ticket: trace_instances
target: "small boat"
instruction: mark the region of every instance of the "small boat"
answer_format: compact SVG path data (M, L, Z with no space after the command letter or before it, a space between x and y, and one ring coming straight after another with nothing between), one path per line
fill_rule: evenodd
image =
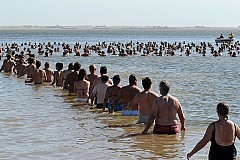
M234 41L234 38L218 38L214 40L216 41L214 42L219 43L230 43Z

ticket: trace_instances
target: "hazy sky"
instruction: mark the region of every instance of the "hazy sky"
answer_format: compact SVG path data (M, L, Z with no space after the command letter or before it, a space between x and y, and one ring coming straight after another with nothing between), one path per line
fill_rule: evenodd
M182 27L187 26L198 26L221 27L235 27L240 26L240 0L0 0L1 9L0 10L0 26L32 25L72 25L76 26L80 25L97 25L120 26L168 26L173 27L178 26Z

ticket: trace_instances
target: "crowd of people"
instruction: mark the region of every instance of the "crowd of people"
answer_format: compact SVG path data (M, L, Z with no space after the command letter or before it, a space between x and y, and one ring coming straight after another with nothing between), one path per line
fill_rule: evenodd
M89 75L86 69L82 68L80 63L69 63L67 69L63 71L63 63L59 62L55 64L56 70L51 69L49 62L46 62L43 69L41 69L41 61L37 60L34 54L29 51L27 59L25 53L15 54L18 47L15 43L10 46L3 53L7 53L6 57L3 61L0 70L6 73L12 72L19 77L26 77L26 83L42 84L46 82L59 87L68 91L68 96L75 96L78 102L103 110L108 109L109 114L120 111L128 111L129 115L131 115L131 111L137 111L138 119L137 123L141 123L145 124L145 129L141 132L145 135L154 123L153 132L155 134L175 134L180 132L180 130L186 130L185 123L185 117L183 109L178 99L169 93L170 88L170 84L168 81L162 80L159 85L160 96L152 91L152 80L148 77L143 78L142 81L143 90L139 88L137 84L138 80L135 74L129 75L129 84L123 87L119 85L121 80L120 75L116 75L111 79L108 74L106 66L101 66L100 71L100 75L98 75L96 66L93 64L89 66ZM194 154L201 149L211 140L211 146L209 154L209 159L214 159L218 157L225 159L234 159L236 156L236 149L234 145L235 137L240 138L240 130L238 125L228 119L229 108L226 103L218 103L217 110L219 120L209 125L203 138L190 153L186 154L188 159ZM146 50L146 54L150 54L149 50L155 52L158 54L164 50L156 50L156 43L148 43L147 46L138 43L136 51L140 49ZM220 49L239 50L239 48L237 44L232 45L222 44ZM164 42L161 46L171 49L182 46L181 44L174 46ZM106 47L113 52L114 49L102 42L101 47ZM90 50L86 44L84 53L90 54ZM202 44L199 49L198 52L203 48L207 44ZM73 50L77 50L80 45L76 45ZM46 48L52 48L50 42ZM136 52L132 50L127 52L128 55L130 51L134 54ZM187 46L191 49L193 44ZM34 45L29 45L33 48L37 46ZM132 46L131 42L126 46ZM179 127L178 120L179 119L181 128ZM122 45L112 44L111 45L121 46ZM41 47L37 50L41 51ZM120 48L119 52L123 52ZM53 51L49 51L50 55ZM48 56L46 52L44 56ZM93 51L93 46L90 47ZM65 47L69 47L67 44ZM13 47L15 51L12 50Z
M216 56L220 56L226 53L232 57L236 57L240 52L240 45L239 41L228 43L216 43L216 45L212 44L208 42L200 42L200 45L193 42L187 43L185 41L181 42L176 42L172 43L166 42L161 41L160 43L154 42L135 42L131 41L126 43L116 42L107 43L105 42L99 42L95 44L90 44L87 42L81 44L78 42L73 45L65 43L56 43L58 42L50 43L52 42L44 43L30 43L32 42L18 44L16 43L8 44L10 43L1 44L0 49L0 60L4 53L20 56L31 55L37 54L46 57L55 55L56 53L60 53L63 57L67 56L71 54L75 56L81 56L86 57L95 55L104 56L116 55L121 56L141 55L142 56L154 56L152 55L161 56L181 56L185 55L188 56L193 55L193 53L204 56L209 55Z

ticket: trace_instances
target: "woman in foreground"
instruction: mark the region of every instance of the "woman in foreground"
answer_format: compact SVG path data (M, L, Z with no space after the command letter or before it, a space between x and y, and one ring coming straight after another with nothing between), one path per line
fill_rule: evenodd
M187 154L187 159L191 158L193 154L194 154L200 150L210 141L211 141L210 151L208 156L209 160L232 160L236 159L237 152L234 144L236 136L239 140L240 138L240 130L237 124L229 120L228 121L229 107L226 103L222 102L217 105L217 112L219 119L218 121L214 122L209 125L203 138L197 144L191 152Z

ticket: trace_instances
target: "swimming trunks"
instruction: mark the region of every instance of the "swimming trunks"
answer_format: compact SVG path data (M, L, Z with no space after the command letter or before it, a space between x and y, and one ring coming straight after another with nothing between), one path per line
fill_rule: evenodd
M123 107L121 101L120 104L119 102L115 108L114 107L114 112L118 111L122 111ZM109 112L112 108L112 102L109 102L108 107Z
M138 116L139 114L139 110L122 110L122 116Z
M79 102L86 102L87 100L87 98L76 98L76 101Z
M208 156L209 160L235 160L236 158L237 153L234 143L232 145L228 146L221 146L216 143L215 138L215 122L213 122L214 128L213 132L212 133L211 144L209 154ZM235 138L236 136L236 127L234 124L235 128ZM234 137L234 141L235 143L235 139Z
M164 126L166 125L161 125L155 124L153 131L153 134L175 134L179 132L179 130L178 125L168 125Z
M149 115L139 115L138 121L137 124L138 124L142 123L147 124L148 122Z

